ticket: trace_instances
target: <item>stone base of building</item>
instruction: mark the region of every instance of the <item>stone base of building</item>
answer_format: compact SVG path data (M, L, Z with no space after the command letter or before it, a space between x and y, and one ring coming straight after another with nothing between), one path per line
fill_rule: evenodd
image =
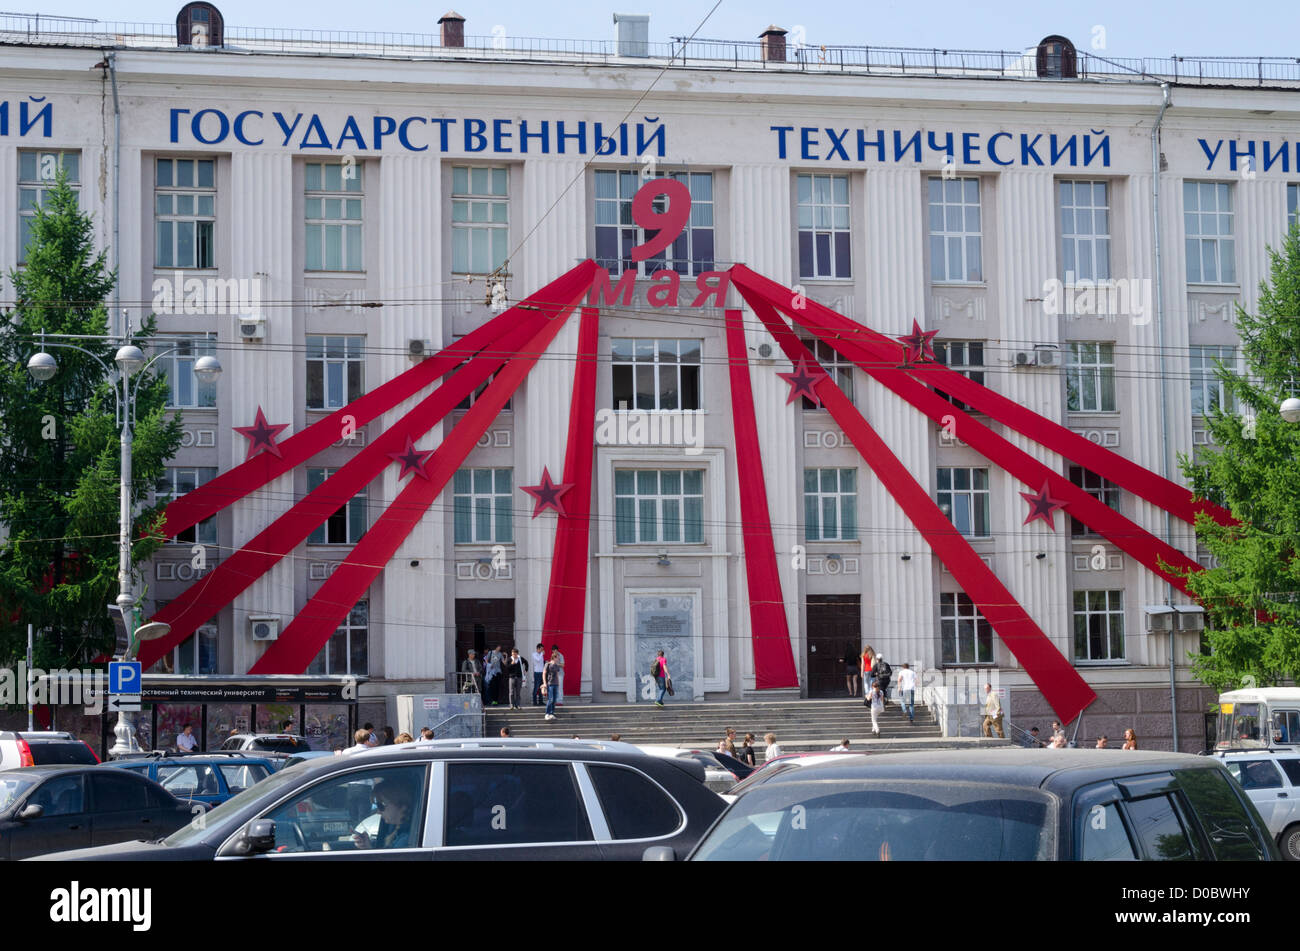
M1163 688L1152 685L1113 687L1095 687L1098 697L1075 722L1066 727L1066 736L1076 740L1080 748L1093 748L1100 736L1106 735L1110 746L1121 747L1125 729L1134 729L1140 749L1171 751L1175 749L1170 692L1167 683ZM1178 684L1176 692L1179 752L1198 753L1212 746L1212 723L1207 725L1208 706L1217 700L1217 692L1208 686ZM1050 724L1057 717L1036 688L1012 688L1015 725L1025 730L1038 725L1042 738L1050 738Z

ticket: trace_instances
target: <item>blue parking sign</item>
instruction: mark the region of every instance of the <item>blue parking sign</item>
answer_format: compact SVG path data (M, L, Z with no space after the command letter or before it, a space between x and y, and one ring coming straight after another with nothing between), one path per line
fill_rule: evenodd
M109 694L138 694L142 692L142 664L138 662L109 662Z

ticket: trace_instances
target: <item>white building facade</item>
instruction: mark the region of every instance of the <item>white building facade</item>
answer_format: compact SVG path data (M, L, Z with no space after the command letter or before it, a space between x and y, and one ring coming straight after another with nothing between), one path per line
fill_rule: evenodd
M133 323L152 310L165 345L188 348L162 359L186 433L163 490L177 495L244 461L256 412L296 433L492 318L492 284L513 304L589 257L610 268L671 269L683 276L680 306L654 307L641 280L631 303L601 308L597 433L582 677L566 691L597 702L643 701L642 637L676 637L678 693L688 700L756 695L732 420L721 307L691 305L698 276L741 263L882 333L934 330L940 359L1039 414L1179 483L1178 457L1205 443L1205 407L1223 397L1213 366L1238 361L1234 307L1254 308L1267 257L1296 218L1300 181L1300 123L1294 76L1253 83L1168 82L1118 71L1071 79L1025 66L935 71L811 63L782 53L769 33L761 59L637 57L430 44L411 48L236 42L228 31L222 48L177 47L159 36L46 36L7 48L0 83L0 263L20 266L29 210L58 166L67 170L119 274L118 307ZM867 644L934 683L998 681L1018 725L1047 724L1052 710L826 411L788 402L784 362L756 321L749 325L751 374L775 549L800 694L842 691L845 655ZM577 334L573 318L309 670L366 676L370 698L451 688L466 648L515 643L528 656L542 634L556 524L520 489L563 471ZM1026 524L1025 486L849 364L816 350L860 410L1100 698L1083 714L1092 734L1133 726L1148 746L1172 745L1170 637L1147 634L1144 607L1170 601L1169 584L1067 516ZM183 673L246 673L265 649L254 624L288 625L401 489L393 465L158 666ZM412 400L171 542L144 570L154 605L177 598L409 409ZM631 216L631 193L656 175L677 177L693 196L689 225L660 262L625 263L627 250L647 237ZM1007 429L1006 438L1195 559L1191 526ZM1180 747L1200 750L1208 691L1190 678L1186 657L1199 643L1193 632L1173 638ZM225 366L217 385L199 384L191 363L210 352ZM430 450L463 413L458 410L419 444Z

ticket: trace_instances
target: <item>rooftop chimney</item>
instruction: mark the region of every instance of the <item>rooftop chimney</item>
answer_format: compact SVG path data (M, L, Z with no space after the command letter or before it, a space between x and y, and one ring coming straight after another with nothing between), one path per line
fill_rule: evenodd
M648 41L649 15L635 15L614 13L613 20L616 26L618 55L626 57L639 57L644 58L649 56Z
M449 11L438 20L441 30L441 46L445 48L464 48L464 30L465 18L454 11Z
M775 25L770 25L759 37L761 45L761 59L765 62L786 62L786 35L788 31Z

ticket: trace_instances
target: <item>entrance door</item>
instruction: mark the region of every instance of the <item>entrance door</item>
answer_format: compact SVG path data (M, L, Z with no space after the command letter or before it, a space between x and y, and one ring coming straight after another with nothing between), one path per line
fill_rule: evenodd
M521 655L531 657L531 645L515 645L514 640L514 599L469 599L456 599L456 669L466 658L469 650L475 650L479 661L483 660L486 650L498 645L503 646L507 655L511 646L519 646Z
M860 656L861 642L860 595L808 595L807 599L806 616L807 644L806 666L807 696L812 697L847 696L846 675L848 668L844 661L848 651Z

